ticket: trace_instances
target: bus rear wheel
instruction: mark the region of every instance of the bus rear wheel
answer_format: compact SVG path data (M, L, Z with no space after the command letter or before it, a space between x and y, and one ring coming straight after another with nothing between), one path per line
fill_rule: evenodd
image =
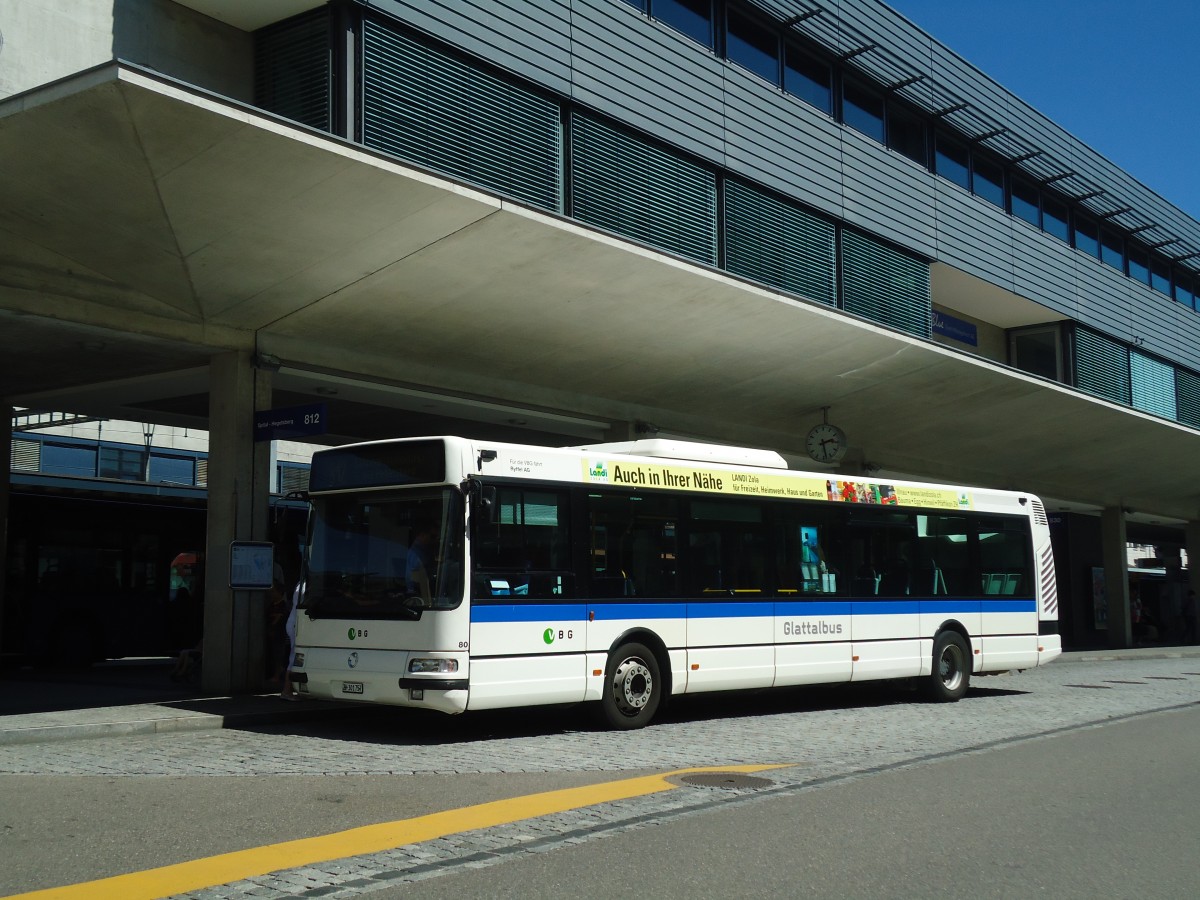
M936 638L933 649L932 670L925 684L927 698L936 702L953 702L963 697L968 689L971 671L971 659L968 644L961 635L953 631L944 631Z
M661 702L663 685L657 658L646 646L636 643L628 643L619 647L609 657L601 706L604 720L610 728L627 730L643 727L653 718Z

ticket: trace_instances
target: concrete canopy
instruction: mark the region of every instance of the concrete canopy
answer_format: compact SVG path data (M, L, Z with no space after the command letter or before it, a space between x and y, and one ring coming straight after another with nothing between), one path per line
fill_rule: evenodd
M340 436L379 437L487 423L481 434L577 443L602 438L608 425L646 419L666 432L778 449L802 457L804 436L826 407L853 447L840 471L856 477L867 471L1015 488L1081 504L1125 507L1165 518L1194 519L1200 512L1195 430L1067 390L1054 383L913 338L449 181L329 137L115 63L0 103L0 169L5 198L0 217L0 395L15 405L198 421L204 417L207 359L230 349L253 352L277 365L275 406L326 396L352 410L390 408L395 414L358 417Z

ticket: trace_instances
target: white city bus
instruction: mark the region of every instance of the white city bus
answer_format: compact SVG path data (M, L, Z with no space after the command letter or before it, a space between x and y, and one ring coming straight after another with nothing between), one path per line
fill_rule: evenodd
M657 440L559 449L435 437L366 443L317 452L310 471L311 535L291 680L306 695L458 712L491 708L593 701L613 728L645 725L670 696L698 692L882 679L916 679L934 700L955 701L965 693L971 676L1039 666L1060 655L1055 574L1046 514L1040 500L1027 494L911 482L877 483L788 470L782 456L766 451Z

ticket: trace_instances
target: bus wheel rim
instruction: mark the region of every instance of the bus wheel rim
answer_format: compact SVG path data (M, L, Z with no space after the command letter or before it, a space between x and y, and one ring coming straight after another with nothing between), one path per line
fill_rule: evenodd
M963 660L959 648L951 644L944 648L939 658L939 676L946 689L952 691L957 689L963 679Z
M637 658L630 658L623 661L616 669L613 685L618 707L627 715L635 715L647 706L653 692L653 675L643 661Z

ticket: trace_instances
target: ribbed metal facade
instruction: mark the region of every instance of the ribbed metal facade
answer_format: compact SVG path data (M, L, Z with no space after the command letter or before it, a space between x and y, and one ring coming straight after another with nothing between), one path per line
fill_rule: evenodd
M370 6L391 13L438 38L711 165L917 255L941 261L1128 343L1137 337L1147 352L1200 372L1200 316L1053 237L831 119L797 97L790 96L620 0L500 0L487 4L426 0L371 0ZM902 85L891 93L970 137L1001 131L981 144L1007 159L1024 158L1019 166L1033 180L1052 178L1072 169L1076 174L1054 181L1065 195L1106 191L1084 204L1099 214L1109 207L1129 205L1159 226L1140 234L1151 243L1177 236L1200 249L1200 226L877 0L842 0L796 22L790 29L836 58L856 51L848 65L878 86ZM808 0L758 0L754 4L779 21L813 12Z
M832 305L921 337L930 337L929 260L939 261L1047 307L1047 322L1064 315L1079 326L1069 365L1081 390L1186 422L1185 382L1200 370L1200 315L1017 215L1013 215L726 59L622 0L500 0L486 4L431 0L367 0L362 31L362 137L368 145L492 190L818 302ZM831 9L796 0L746 0L815 53L826 53L845 78L895 99L1002 161L1024 184L1049 184L1086 214L1120 228L1134 228L1123 207L1136 211L1138 240L1182 254L1200 247L1200 226L877 0L844 0ZM309 69L289 93L280 74L302 45L314 50L321 13L305 16L263 33L275 42L275 108L291 107L316 121L306 102L319 80Z

